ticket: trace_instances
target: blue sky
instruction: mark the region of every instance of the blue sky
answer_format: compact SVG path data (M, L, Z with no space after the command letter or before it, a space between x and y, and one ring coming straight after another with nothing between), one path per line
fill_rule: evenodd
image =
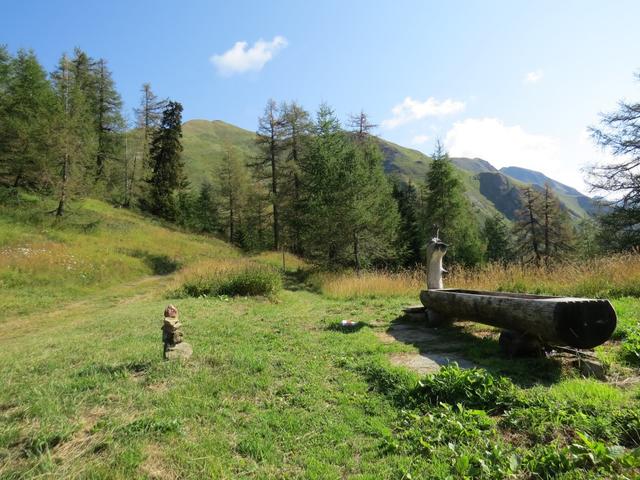
M632 74L640 70L640 2L634 1L316 1L227 2L207 1L23 1L3 4L0 20L0 41L14 51L19 47L32 48L49 71L62 53L79 46L93 56L107 59L128 112L137 104L141 83L149 81L157 94L183 102L185 119L221 119L252 131L267 99L296 100L313 111L322 100L331 104L342 118L363 108L379 126L376 132L386 139L430 153L436 138L442 139L453 155L479 156L498 166L517 165L540 170L555 178L584 190L581 166L608 159L588 140L584 129L598 121L598 112L613 109L620 98L638 99L640 88Z

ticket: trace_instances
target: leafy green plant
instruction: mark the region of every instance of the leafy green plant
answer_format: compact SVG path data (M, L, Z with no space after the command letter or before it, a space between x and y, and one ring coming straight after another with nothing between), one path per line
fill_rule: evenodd
M640 365L640 327L636 327L627 331L626 336L622 344L622 350L624 358L630 363L637 365Z
M431 452L435 446L451 444L455 445L477 440L481 437L490 436L495 436L495 423L483 410L468 409L458 403L455 407L448 404L441 404L438 408L423 414L413 411L403 411L398 428L400 438L409 451Z
M460 403L466 407L484 409L490 412L497 412L502 411L518 403L519 400L516 387L509 379L502 377L495 377L485 370L476 368L470 369L461 369L455 363L442 368L439 372L428 376L421 380L418 386L411 394L416 403L421 403L425 401L433 405L437 405L441 403L456 404Z

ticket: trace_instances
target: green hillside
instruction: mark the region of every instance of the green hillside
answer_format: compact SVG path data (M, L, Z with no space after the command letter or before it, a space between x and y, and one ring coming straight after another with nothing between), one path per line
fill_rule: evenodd
M258 154L254 143L255 133L221 121L190 120L183 125L183 140L184 150L183 155L188 177L192 185L198 185L204 180L215 181L217 168L225 154L225 144L229 145L248 162ZM380 147L385 158L384 167L387 173L396 175L405 181L422 182L429 168L430 157L419 151L407 148L382 139L378 139ZM471 173L459 168L459 174L465 185L468 197L480 217L484 218L497 212L492 202L480 193L478 179Z
M485 160L477 158L452 158L452 162L457 169L466 189L466 193L478 217L482 219L499 212L513 220L516 210L522 206L518 189L529 183L539 186L539 178L547 179L563 205L574 219L585 218L594 212L594 205L592 200L567 186L551 179L538 172L528 171L536 177L530 182L518 175L513 176L509 174L510 170L499 171ZM221 121L191 120L183 125L184 158L188 177L192 184L197 187L204 179L215 182L217 168L225 154L227 145L233 147L237 153L248 162L258 154L254 143L255 133ZM378 137L378 142L384 157L384 168L388 174L396 176L405 181L420 183L424 180L431 161L430 157L419 151L401 146Z
M211 180L215 179L217 167L226 153L226 146L228 145L234 148L237 154L248 160L255 156L256 152L254 141L255 133L232 125L219 120L210 121L202 120L190 120L183 125L183 143L184 147L183 158L185 162L188 177L192 184L198 185L205 179Z
M163 276L197 260L220 257L239 257L238 250L215 238L184 233L128 210L113 207L99 200L87 199L72 205L66 217L60 220L47 213L55 208L54 200L23 193L15 200L0 199L0 301L5 314L26 314L46 309L58 304L87 298L110 289L121 290L138 288L137 282L150 276Z

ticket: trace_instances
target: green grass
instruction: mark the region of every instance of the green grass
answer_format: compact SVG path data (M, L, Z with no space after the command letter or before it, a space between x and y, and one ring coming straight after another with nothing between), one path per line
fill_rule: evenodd
M236 250L220 240L178 232L127 210L114 208L97 200L87 200L71 205L68 215L61 220L48 213L55 208L54 202L34 196L22 194L18 200L0 203L0 303L7 315L31 313L44 310L54 305L80 299L105 289L140 280L150 275L165 275L197 261L224 256L230 258L240 256Z
M287 288L274 297L239 297L167 298L167 291L204 265L263 263L273 272L280 257L276 254L233 260L237 252L216 240L172 231L141 217L91 200L75 207L76 214L58 226L26 205L3 213L0 234L10 248L46 241L98 265L105 257L109 266L122 254L137 268L124 268L126 279L97 280L78 289L73 276L59 274L57 264L30 264L31 272L42 275L43 285L30 284L27 271L17 270L20 283L10 293L23 299L25 313L15 310L0 321L0 478L303 478L308 479L455 478L632 478L639 473L637 455L640 437L640 389L634 381L615 384L578 378L576 372L555 358L507 360L500 356L495 331L467 323L437 330L442 342L478 365L478 370L445 369L424 379L405 368L389 366L391 355L415 353L420 346L400 342L384 343L380 338L414 297L404 296L357 299L331 299L309 290L295 279L304 264L288 257ZM169 302L178 307L186 339L194 348L194 356L186 362L163 362L161 336L162 311ZM618 357L626 332L597 352L611 361L617 380L638 377L638 368ZM620 328L627 332L636 324L640 301L634 298L613 300L620 316ZM38 291L60 290L59 301L41 304ZM335 327L344 319L358 320L360 327L351 331ZM119 252L124 247L153 254L154 260Z

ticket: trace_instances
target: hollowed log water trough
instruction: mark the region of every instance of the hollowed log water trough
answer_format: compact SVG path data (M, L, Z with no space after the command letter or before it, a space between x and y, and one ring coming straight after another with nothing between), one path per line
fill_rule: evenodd
M542 351L545 346L562 346L580 349L591 349L607 341L611 336L616 327L617 320L615 310L607 299L595 299L534 295L514 293L453 289L444 289L442 281L442 260L448 246L435 237L428 246L427 251L428 266L427 279L428 289L420 292L420 299L425 308L428 322L433 326L457 320L468 320L504 329L500 337L500 344L505 352L511 355L534 354Z

